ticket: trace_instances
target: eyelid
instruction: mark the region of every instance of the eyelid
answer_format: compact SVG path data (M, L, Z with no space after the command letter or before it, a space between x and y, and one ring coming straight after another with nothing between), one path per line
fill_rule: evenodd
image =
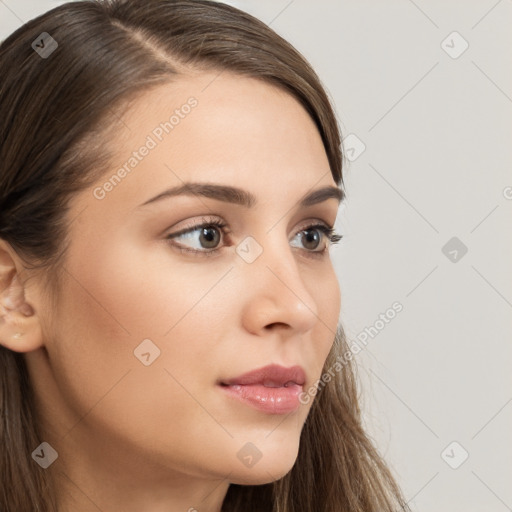
M200 221L194 221L177 231L166 235L168 238L171 234L174 238L174 236L178 236L195 230L205 225L222 226L226 228L225 231L232 234L232 231L227 223L219 217L213 217L209 218L205 216L202 216ZM334 226L327 222L321 219L313 219L311 220L305 221L301 228L297 230L297 233L304 230L317 225L318 224L322 224L330 230L334 230Z
M228 233L232 232L228 227L227 223L218 217L214 217L210 218L202 216L200 221L194 221L187 225L183 228L175 232L167 234L165 238L175 237L194 231L206 225L211 226L209 225L215 226L221 228L227 228L224 230Z
M290 240L293 240L297 235L306 230L316 228L323 232L324 236L327 240L324 249L320 251L308 250L306 249L302 250L312 257L320 257L326 253L331 246L339 241L343 236L335 232L335 228L325 221L317 218L306 221L303 224L294 234ZM167 234L165 240L171 240L185 234L193 232L205 226L212 226L218 228L223 236L232 234L232 230L229 227L228 223L219 217L212 217L202 216L200 220L193 221L188 225L178 231ZM211 249L201 249L203 250L185 248L179 244L171 244L182 252L198 256L204 255L211 256L223 249L226 245Z

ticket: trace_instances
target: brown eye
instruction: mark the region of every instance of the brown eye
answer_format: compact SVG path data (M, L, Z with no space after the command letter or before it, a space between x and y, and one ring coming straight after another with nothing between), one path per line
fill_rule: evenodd
M321 233L317 230L313 229L304 230L302 235L304 247L309 250L316 250L320 244L322 237Z
M298 237L300 239L300 243L305 250L306 254L317 257L324 256L327 252L330 245L338 243L343 236L336 233L333 228L323 224L315 224L305 227L296 234L294 239Z
M229 231L226 224L221 219L208 220L203 217L203 222L184 229L178 232L169 234L166 238L173 241L172 244L184 252L209 255L219 250L222 245L220 245L222 237L228 235Z
M219 242L221 237L219 232L217 228L210 226L206 227L201 227L199 230L200 233L199 240L203 248L210 249L215 247Z

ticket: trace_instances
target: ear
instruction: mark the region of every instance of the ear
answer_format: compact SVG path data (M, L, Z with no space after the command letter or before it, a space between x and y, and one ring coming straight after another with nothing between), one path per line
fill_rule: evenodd
M42 333L40 322L35 306L26 302L26 285L22 276L25 269L18 256L9 244L4 240L0 238L0 345L16 352L29 352L43 346Z

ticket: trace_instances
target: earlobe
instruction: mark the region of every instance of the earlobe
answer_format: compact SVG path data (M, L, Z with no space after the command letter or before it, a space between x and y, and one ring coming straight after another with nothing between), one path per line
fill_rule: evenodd
M0 247L0 345L16 352L29 352L42 346L42 336L40 322L37 314L33 307L25 301L24 285L20 281L16 266L8 251L2 247L3 242Z
M0 301L0 345L16 352L30 352L42 346L42 335L39 320L34 311L29 316L18 310L12 310L7 308L4 302Z

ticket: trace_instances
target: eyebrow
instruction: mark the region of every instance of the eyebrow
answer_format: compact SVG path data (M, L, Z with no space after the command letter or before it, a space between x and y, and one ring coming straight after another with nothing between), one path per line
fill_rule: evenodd
M249 191L232 186L209 183L190 182L176 187L168 189L141 204L138 208L166 199L181 195L197 195L216 200L243 206L247 208L251 208L255 206L257 202L256 197ZM332 198L336 199L339 203L345 199L345 194L342 189L332 186L328 186L316 190L305 195L300 201L299 206L303 208L317 204Z

